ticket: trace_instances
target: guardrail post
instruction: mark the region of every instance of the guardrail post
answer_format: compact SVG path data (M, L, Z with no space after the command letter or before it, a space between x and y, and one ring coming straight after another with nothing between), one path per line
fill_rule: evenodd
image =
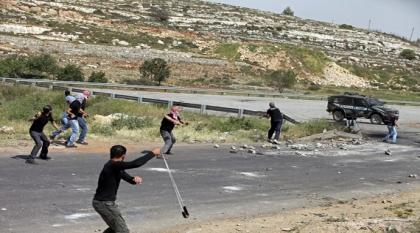
M244 110L243 109L239 109L238 112L238 117L242 117L243 115Z
M52 90L53 90L53 85L49 85L49 89Z
M206 109L206 105L201 105L200 110L200 114L204 114L204 113Z
M36 82L32 82L30 86L32 87L36 86Z
M115 99L115 94L113 92L111 95L111 99Z
M138 97L138 103L142 103L143 101L142 97Z
M3 84L6 80L6 78L2 78L2 79Z
M168 108L171 108L173 105L173 101L168 101Z

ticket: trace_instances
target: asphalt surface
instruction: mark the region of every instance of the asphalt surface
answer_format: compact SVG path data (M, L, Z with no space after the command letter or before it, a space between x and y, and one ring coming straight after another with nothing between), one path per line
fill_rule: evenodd
M419 130L410 124L418 124L418 112L413 112L417 107L400 107L401 113L401 125L399 141L396 145L378 142L386 131L385 125L372 125L362 120L360 124L364 133L373 139L354 145L350 142L331 149L328 142L322 142L321 147L316 148L316 142L300 143L302 149L292 149L283 142L280 149L264 148L259 144L252 144L259 153L251 154L245 149L235 153L230 153L230 146L240 147L240 144L226 144L216 148L212 145L176 145L172 151L176 154L169 157L168 163L183 200L190 214L189 219L184 219L163 160L153 159L140 168L128 171L132 175L140 175L143 179L143 185L131 185L121 182L117 202L132 232L157 232L167 230L177 226L233 217L249 217L259 214L276 213L296 208L323 205L341 200L347 200L415 189L420 187L419 179L409 177L410 174L417 174L420 163ZM1 160L0 179L0 232L41 232L45 233L98 232L105 229L105 224L91 206L91 201L96 188L98 175L103 165L108 159L108 153L77 153L68 149L54 150L52 161L40 161L38 166L24 164L25 155L17 147L16 153L0 153ZM326 103L322 101L313 101L274 99L288 115L292 115L298 120L325 118L330 117L325 110ZM266 109L271 98L256 98L219 96L225 100L212 100L221 103L230 103L229 107L241 107L252 110ZM127 161L141 155L141 150L152 149L142 145L135 151L129 151ZM315 106L322 106L322 110L316 110L312 115L295 113L301 108L309 110ZM195 95L187 101L198 101L203 103L210 97ZM392 151L390 156L383 152L388 149ZM180 97L169 96L173 101Z

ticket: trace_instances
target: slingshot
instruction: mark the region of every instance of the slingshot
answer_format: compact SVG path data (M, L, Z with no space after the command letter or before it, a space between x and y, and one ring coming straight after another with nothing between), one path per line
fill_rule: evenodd
M176 184L174 180L170 170L166 161L166 159L162 153L161 155L164 161L168 171L171 181L173 186L179 203L182 213L182 214L184 218L188 218L189 216L189 214L185 205L184 205L178 189Z

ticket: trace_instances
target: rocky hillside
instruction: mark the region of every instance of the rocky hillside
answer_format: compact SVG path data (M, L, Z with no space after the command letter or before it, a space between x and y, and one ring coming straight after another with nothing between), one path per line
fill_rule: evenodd
M400 59L399 55L403 49L411 49L420 55L420 45L392 35L355 28L345 29L339 25L315 21L251 9L194 0L162 1L140 0L136 1L120 0L92 1L57 0L53 1L40 1L32 0L20 1L2 0L0 4L0 54L4 56L14 53L34 53L45 52L55 55L62 64L72 62L81 65L88 74L93 70L103 70L111 81L118 82L127 78L139 78L138 68L144 60L159 57L168 61L172 70L172 77L164 85L204 86L221 86L240 87L244 85L253 86L264 86L263 75L272 70L283 69L294 69L301 80L323 85L374 87L385 81L390 82L401 77L396 73L388 80L359 77L344 68L352 66L403 73L409 73L410 77L420 81L419 59L413 60ZM319 55L310 51L321 51L329 58L323 60L322 69L317 68Z

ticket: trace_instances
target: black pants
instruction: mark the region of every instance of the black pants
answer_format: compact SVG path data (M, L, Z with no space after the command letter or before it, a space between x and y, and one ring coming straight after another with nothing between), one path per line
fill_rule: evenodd
M50 142L49 140L43 132L30 131L30 135L35 142L35 145L32 150L29 156L29 159L34 159L41 148L41 155L43 156L47 156L48 152L48 148L50 144Z
M271 126L268 132L268 139L271 139L275 131L275 134L274 139L277 140L278 140L281 133L281 129L283 121L283 119L278 119L280 120L272 120L271 122Z

